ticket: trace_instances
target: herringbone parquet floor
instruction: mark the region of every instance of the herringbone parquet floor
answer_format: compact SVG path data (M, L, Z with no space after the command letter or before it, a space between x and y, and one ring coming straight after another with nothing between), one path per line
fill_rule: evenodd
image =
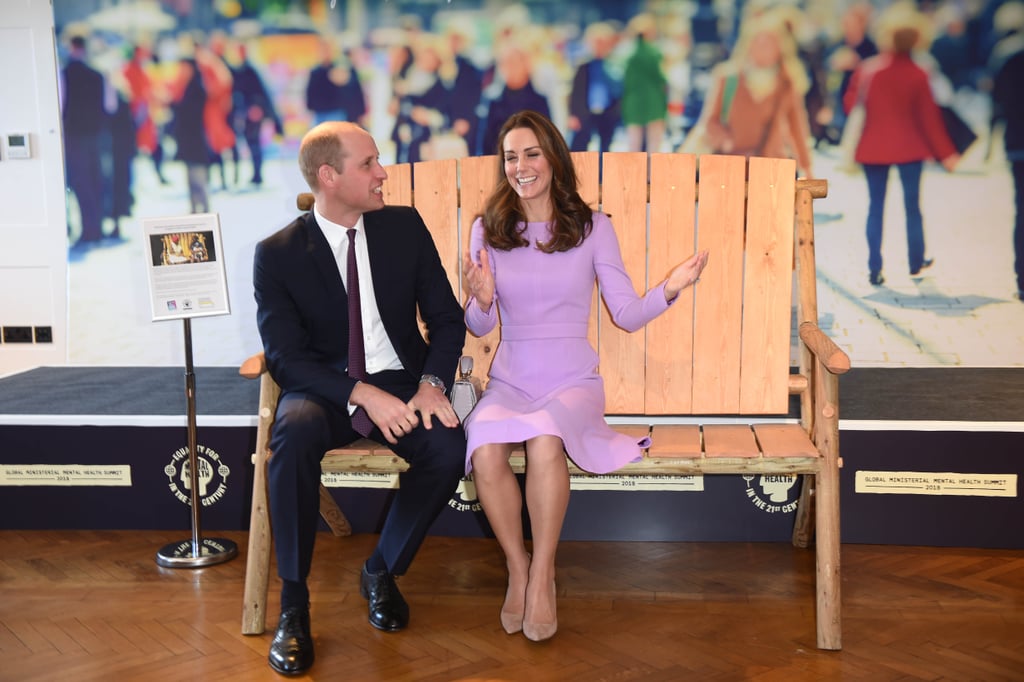
M325 533L319 537L311 582L317 662L304 680L350 680L756 680L1024 680L1024 551L846 545L843 549L844 648L840 653L816 650L813 599L814 553L778 544L645 543L563 543L559 557L559 633L542 645L503 633L496 618L504 591L504 568L497 546L489 540L430 538L401 586L412 608L412 625L404 632L388 635L370 628L357 587L358 572L376 537L363 535L339 540ZM189 533L0 531L0 681L158 680L162 682L281 679L267 667L266 656L277 614L276 585L272 584L268 632L261 636L240 635L245 533L216 533L238 542L241 556L228 563L203 569L163 569L154 563L155 550Z

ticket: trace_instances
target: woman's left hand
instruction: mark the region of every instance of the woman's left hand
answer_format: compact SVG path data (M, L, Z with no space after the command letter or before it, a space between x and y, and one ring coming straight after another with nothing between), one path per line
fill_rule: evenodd
M682 290L697 283L703 270L707 264L709 255L708 249L696 253L675 267L666 280L664 290L666 301L670 302L675 299Z
M494 299L495 287L493 274L490 268L488 255L486 249L481 249L479 253L480 265L474 263L468 252L464 255L463 271L466 282L466 289L472 298L474 298L482 311L489 312Z

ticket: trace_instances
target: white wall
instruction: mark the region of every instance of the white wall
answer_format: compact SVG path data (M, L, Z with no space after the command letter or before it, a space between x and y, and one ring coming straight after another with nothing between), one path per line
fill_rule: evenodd
M0 145L0 327L51 327L53 340L49 343L4 343L0 334L0 376L35 366L67 364L67 229L54 31L53 11L49 0L4 0L0 12L0 122L0 135L27 133L30 139L31 159L11 160Z

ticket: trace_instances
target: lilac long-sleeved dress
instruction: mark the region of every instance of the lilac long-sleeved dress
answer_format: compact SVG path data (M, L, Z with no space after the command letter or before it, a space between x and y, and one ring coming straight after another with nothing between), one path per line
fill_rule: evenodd
M471 297L466 306L466 325L475 336L489 333L501 317L501 337L490 372L489 385L466 422L467 443L466 472L472 469L471 457L476 448L489 443L518 443L539 435L556 435L563 441L567 454L582 469L596 473L608 473L641 456L639 442L610 428L604 418L605 398L603 380L597 372L598 356L586 337L595 280L617 326L634 332L667 309L663 283L639 297L624 267L614 228L605 213L593 213L593 230L580 246L564 252L543 253L534 244L550 240L550 223L527 223L525 235L532 246L503 251L485 247L483 225L479 219L473 224L470 243L472 258L479 263L479 250L486 248L495 281L495 303L486 314Z

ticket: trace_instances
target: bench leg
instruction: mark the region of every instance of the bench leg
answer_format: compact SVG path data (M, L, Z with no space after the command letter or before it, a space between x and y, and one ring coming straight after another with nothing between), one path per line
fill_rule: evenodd
M320 514L330 528L334 536L339 537L351 536L352 531L351 527L347 519L325 486L321 483L319 490L320 504Z
M269 575L271 542L272 538L269 517L266 478L266 456L254 455L255 465L247 560L244 588L242 626L242 633L246 635L262 634L265 630L265 623Z
M805 549L810 546L814 533L814 526L815 498L814 493L815 479L814 475L804 474L801 478L801 491L795 516L792 540L792 544L798 548Z
M816 510L817 526L815 536L817 575L817 645L819 649L841 650L840 554L839 489L839 474L837 468L823 467L816 480Z

